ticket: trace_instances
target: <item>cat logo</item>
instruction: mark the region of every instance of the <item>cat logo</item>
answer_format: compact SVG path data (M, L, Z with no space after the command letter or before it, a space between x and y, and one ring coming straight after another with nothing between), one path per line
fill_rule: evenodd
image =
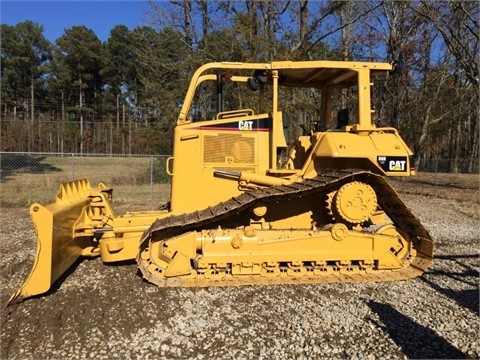
M403 156L377 156L377 162L382 169L386 172L406 172L407 170L407 163L408 165L407 157Z
M390 161L389 162L389 170L392 171L405 171L406 161L402 160L392 160Z
M249 131L253 130L253 121L239 121L238 125L238 129L244 131Z

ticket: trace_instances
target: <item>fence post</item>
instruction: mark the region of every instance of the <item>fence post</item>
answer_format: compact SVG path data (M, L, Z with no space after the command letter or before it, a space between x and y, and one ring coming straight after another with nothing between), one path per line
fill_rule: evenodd
M75 168L74 159L74 153L72 153L71 156L71 165L72 179L70 180L74 181L75 179L75 173L74 166Z
M153 155L151 155L150 172L150 205L152 211L153 203L153 173L154 159Z

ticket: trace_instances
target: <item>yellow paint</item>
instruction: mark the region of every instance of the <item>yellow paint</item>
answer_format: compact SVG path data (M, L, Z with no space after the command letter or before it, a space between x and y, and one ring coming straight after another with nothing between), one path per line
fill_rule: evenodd
M431 241L427 238L419 242L423 256L419 260L412 260L416 252L408 235L388 222L387 215L378 208L378 191L361 182L347 184L317 198L304 198L282 205L256 206L247 225L237 228L208 229L181 234L169 239L154 239L150 247L139 252L139 243L144 233L156 220L172 215L194 212L220 203L251 189L292 184L313 178L326 169L362 169L384 176L409 176L415 173L410 164L412 153L394 128L377 128L372 122L371 86L373 76L384 75L393 69L388 63L317 61L281 61L269 63L211 63L201 66L193 75L178 117L174 134L174 152L167 162L167 173L172 176L170 211L139 212L116 216L109 203L111 190L101 183L94 189L86 179L62 184L54 203L46 206L34 203L30 210L37 234L37 254L34 267L25 283L12 297L10 302L43 293L81 256L100 256L103 262L114 262L138 258L140 267L150 280L160 285L179 286L209 285L220 280L230 279L232 284L255 283L260 278L269 280L261 283L290 283L293 276L303 277L306 282L331 281L332 277L346 282L352 274L360 281L376 278L374 272L392 272L383 279L404 278L420 274L431 262ZM217 73L223 73L223 82L240 83L236 89L247 89L246 83L254 78L254 71L261 74L257 103L246 108L222 110L210 118L195 123L190 118L193 111L195 94L200 84L217 81ZM279 92L283 87L310 88L321 94L318 122L331 129L320 131L313 127L289 148L284 133L288 115L283 108L285 99L280 99ZM332 114L335 90L356 87L356 118L334 130ZM362 230L365 225L375 226L377 230L369 233ZM416 261L415 270L409 265Z

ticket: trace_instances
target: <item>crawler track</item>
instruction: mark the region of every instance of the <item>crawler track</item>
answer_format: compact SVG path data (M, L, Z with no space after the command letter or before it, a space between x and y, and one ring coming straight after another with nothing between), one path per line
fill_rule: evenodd
M175 215L157 220L142 236L137 262L144 277L149 281L161 286L173 287L178 286L207 286L263 284L313 283L336 282L381 281L401 280L414 277L423 273L432 260L433 248L429 234L401 200L394 190L383 177L365 171L344 170L326 172L314 178L289 185L261 188L246 192L229 200L208 208L187 214ZM225 223L230 223L235 219L240 218L254 207L274 202L279 203L313 195L326 194L351 181L361 181L373 187L377 195L379 205L398 229L408 235L416 252L416 256L409 260L409 266L395 270L381 270L369 269L359 273L351 274L339 272L310 276L281 276L269 278L258 276L228 276L221 281L202 278L188 278L182 277L164 278L152 271L152 262L148 256L150 244L157 241L164 241L169 238L188 232L214 228Z

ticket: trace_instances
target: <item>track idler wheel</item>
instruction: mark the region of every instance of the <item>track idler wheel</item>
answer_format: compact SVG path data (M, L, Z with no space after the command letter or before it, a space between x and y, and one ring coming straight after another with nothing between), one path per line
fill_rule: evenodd
M351 224L361 224L369 219L377 209L377 198L374 190L370 185L360 182L355 181L344 185L334 193L329 194L327 202L330 214L333 215L336 220L343 220Z

